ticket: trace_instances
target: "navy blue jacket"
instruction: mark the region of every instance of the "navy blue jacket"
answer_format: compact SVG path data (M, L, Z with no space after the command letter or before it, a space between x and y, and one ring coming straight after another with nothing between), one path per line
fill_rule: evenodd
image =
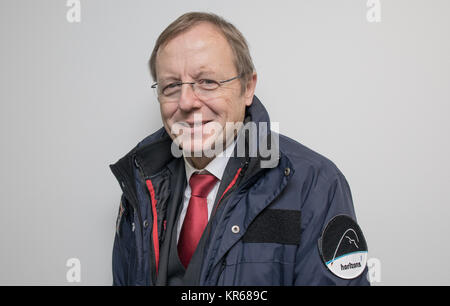
M195 284L203 285L367 285L367 267L360 276L352 279L343 279L333 274L327 267L322 257L318 242L328 222L336 216L345 215L356 220L350 189L345 177L331 161L290 138L279 134L279 155L271 169L261 167L262 156L231 157L226 169L227 178L221 183L215 204L215 208L204 234L204 243L199 255L202 259L198 269ZM161 253L161 246L167 234L167 212L171 205L181 205L180 195L184 190L185 177L183 164L183 159L174 157L170 152L171 139L162 128L146 138L116 163L110 166L123 191L117 220L113 254L113 285L164 285L167 276L163 269L166 253ZM251 106L246 108L246 120L256 123L270 122L268 114L261 102L255 96Z

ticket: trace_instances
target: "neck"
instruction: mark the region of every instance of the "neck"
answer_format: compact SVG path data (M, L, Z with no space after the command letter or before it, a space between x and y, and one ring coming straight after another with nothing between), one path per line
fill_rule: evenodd
M215 157L189 157L185 158L188 159L191 164L197 169L202 169L206 167L214 158Z

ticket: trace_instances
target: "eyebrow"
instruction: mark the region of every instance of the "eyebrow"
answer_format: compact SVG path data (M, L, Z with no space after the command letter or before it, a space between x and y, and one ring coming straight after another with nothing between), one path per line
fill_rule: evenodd
M213 71L211 70L201 70L194 75L194 79L197 79L201 77L202 76L210 76L212 75L213 76L217 74Z
M200 67L200 71L193 75L193 79L198 79L203 76L215 76L216 74L214 71L210 70L202 70ZM180 81L180 79L176 77L172 76L168 77L167 77L160 80L160 83L171 81Z
M159 83L170 81L179 81L179 79L175 77L166 77L168 78L163 78L159 80Z

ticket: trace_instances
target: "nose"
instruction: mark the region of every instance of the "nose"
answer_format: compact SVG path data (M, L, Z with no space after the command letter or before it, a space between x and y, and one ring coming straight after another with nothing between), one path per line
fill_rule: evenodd
M182 111L188 112L194 109L201 107L201 103L195 93L191 84L186 84L182 86L181 90L178 106Z

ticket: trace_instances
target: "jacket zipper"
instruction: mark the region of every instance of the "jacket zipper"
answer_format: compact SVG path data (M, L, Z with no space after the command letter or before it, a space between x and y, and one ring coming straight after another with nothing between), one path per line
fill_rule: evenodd
M236 188L236 183L238 176L242 170L242 168L239 168L236 173L234 178L230 183L226 189L223 193L217 204L211 217L211 218L214 217L215 214L217 209L220 205L222 201L223 200L227 198Z
M146 179L145 175L135 156L133 156L134 164L138 168L141 179L145 182L148 197L152 210L152 233L150 236L150 248L149 257L150 263L154 263L154 265L150 264L151 270L151 277L153 284L156 284L156 280L158 272L159 260L159 243L157 227L157 216L156 205L157 203L153 186L153 184L150 179ZM140 218L141 222L142 222L142 217Z
M157 202L155 196L155 192L153 186L153 185L150 179L149 179L147 180L146 181L147 187L150 194L150 198L152 210L152 216L153 220L152 225L152 232L151 239L153 243L152 246L153 246L155 265L155 270L156 278L158 274L159 258L159 242L158 233L157 216L157 212L156 208Z
M240 182L240 180L238 181L239 176L242 179L246 170L248 166L248 161L246 161L243 167L239 168L236 173L235 176L222 195L217 204L210 218L211 219L214 217L217 210L220 204L227 199L232 192L236 189Z

